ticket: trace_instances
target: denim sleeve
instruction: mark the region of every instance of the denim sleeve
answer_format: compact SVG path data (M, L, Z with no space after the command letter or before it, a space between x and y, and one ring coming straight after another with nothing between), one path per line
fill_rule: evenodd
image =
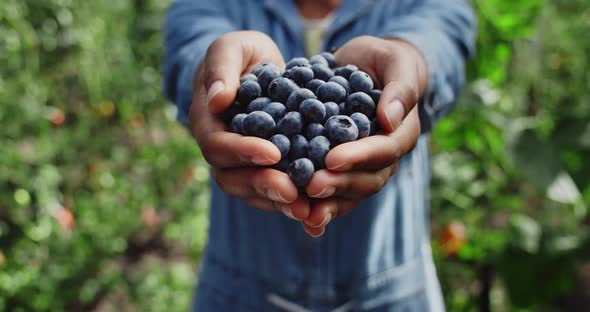
M418 0L416 1L407 1L402 14L390 19L379 36L383 38L399 38L416 46L422 53L427 63L429 74L429 83L420 110L423 132L430 131L435 121L449 113L455 104L465 80L465 61L475 53L476 19L471 6L467 0Z
M218 0L176 0L166 13L164 28L165 51L164 60L164 79L163 86L166 96L178 106L177 120L185 125L189 123L188 114L192 100L193 88L193 78L198 65L204 57L209 46L212 42L223 34L236 29L224 12L228 12L224 8L224 1Z

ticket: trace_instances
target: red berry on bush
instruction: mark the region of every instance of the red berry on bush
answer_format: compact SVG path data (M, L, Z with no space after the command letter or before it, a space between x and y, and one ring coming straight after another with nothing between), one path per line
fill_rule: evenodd
M459 221L454 221L445 225L442 231L440 239L441 247L444 252L449 256L456 256L461 248L465 243L467 239L466 229L464 224Z
M54 109L50 112L49 117L50 123L51 123L53 127L57 128L62 127L65 123L66 119L66 115L65 114L62 110L58 109Z

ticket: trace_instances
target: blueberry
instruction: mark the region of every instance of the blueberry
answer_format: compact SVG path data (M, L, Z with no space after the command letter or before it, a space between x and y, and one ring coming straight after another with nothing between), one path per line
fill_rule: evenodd
M268 113L260 111L255 111L250 113L246 116L244 120L243 125L244 134L250 136L254 136L264 138L268 138L275 133L276 126L275 122L272 117Z
M275 67L277 66L270 66L270 65L262 68L257 76L257 79L262 91L264 95L268 94L268 88L272 81L280 77L281 77L281 73L278 68Z
M290 94L294 91L298 89L298 87L291 79L285 78L280 77L273 80L270 84L268 88L268 92L269 96L273 101L278 102L285 103Z
M324 105L326 110L326 114L324 120L325 121L331 117L331 116L338 115L340 114L340 110L339 105L333 102L325 102Z
M356 125L358 129L358 139L360 139L369 136L370 132L370 122L369 118L365 115L359 112L355 112L357 113L353 113L350 117L354 122Z
M363 92L357 92L348 96L345 103L345 109L348 116L356 112L360 112L364 114L369 118L373 117L375 113L375 104L370 96Z
M332 71L327 65L319 64L316 64L312 65L311 69L313 72L315 80L316 79L317 79L328 82L334 75Z
M310 64L307 58L303 57L294 57L296 58L292 58L288 63L287 61L286 68L287 70L297 66L310 66Z
M274 64L270 63L261 63L257 65L252 69L251 73L257 76L259 75L261 71L265 68L272 68L280 72L279 68Z
M334 76L328 81L337 83L343 87L346 91L346 93L347 95L352 93L352 88L348 80L345 78L341 76Z
M285 158L287 155L290 149L290 141L285 135L281 134L274 134L270 139L270 140L279 150L281 154L281 158Z
M253 100L261 96L261 88L256 81L249 80L240 85L237 92L237 99L241 104L245 106L249 104Z
M272 116L273 120L277 122L287 113L287 109L283 104L276 102L271 102L261 110L265 112Z
M296 111L292 111L287 113L277 124L277 133L283 134L289 137L301 133L303 126L303 119L300 113Z
M331 142L333 146L343 143L356 140L358 136L358 129L356 125L350 117L343 115L332 116L332 117L328 119L325 125L327 136Z
M327 67L329 66L328 61L321 55L313 55L309 60L309 62L312 66L318 64L324 65Z
M324 136L317 136L309 141L308 148L308 154L309 158L313 163L316 170L325 168L325 158L330 149L330 141Z
M325 129L323 125L319 123L311 123L306 126L305 133L304 133L307 140L311 140L315 137L320 136L324 136L325 134Z
M288 156L290 160L307 157L308 153L308 141L304 136L297 134L298 135L294 135L291 139L291 144Z
M240 78L240 84L242 84L246 81L257 81L257 76L253 74L246 74Z
M219 117L223 122L228 123L238 114L246 112L246 107L235 100L228 108L219 114Z
M314 171L314 166L312 161L306 158L301 158L292 162L288 167L287 172L289 176L296 186L303 188L309 183L313 175Z
M301 88L292 92L290 96L288 98L286 102L286 106L289 111L298 111L301 103L302 102L307 99L317 99L316 95L310 90L305 88Z
M354 65L350 64L347 64L347 65L340 67L334 69L334 74L337 76L341 76L347 79L349 79L350 75L354 72L358 70L358 67Z
M290 164L289 160L285 158L283 159L282 159L276 164L272 166L273 169L278 170L282 172L286 172Z
M231 131L238 134L242 134L244 133L243 128L244 119L248 115L244 113L240 113L240 114L235 115L232 120L230 126Z
M282 73L282 77L290 79L292 79L291 75L291 71L289 70L287 70Z
M312 80L308 82L305 86L305 87L315 93L316 93L318 87L324 84L325 84L325 82L321 80L317 79L312 79Z
M318 99L325 103L330 101L335 102L339 102L343 101L346 96L346 90L342 86L337 83L333 82L328 82L318 87L316 92Z
M295 66L289 70L290 74L289 78L296 82L299 85L303 86L308 82L314 78L314 72L311 67L299 66Z
M323 121L325 117L326 111L324 104L318 100L314 99L306 99L300 104L299 111L302 115L305 121L309 123L318 123Z
M378 105L382 92L383 91L376 89L374 89L369 92L368 91L369 96L373 99L373 102L377 105Z
M341 102L339 105L338 103L340 115L346 115L346 111L345 102Z
M265 97L259 97L259 98L252 100L249 105L248 103L247 110L248 114L249 113L254 111L263 110L264 107L272 102L271 98Z
M378 122L376 118L375 118L370 121L370 130L369 135L375 135L378 130L379 132L380 127Z
M336 66L336 62L335 58L333 54L328 52L324 52L319 54L327 61L328 65L330 68L334 68Z
M366 73L362 71L358 71L354 72L350 75L349 80L350 84L352 88L355 92L363 92L368 93L372 91L373 87L374 86L373 81L370 76Z

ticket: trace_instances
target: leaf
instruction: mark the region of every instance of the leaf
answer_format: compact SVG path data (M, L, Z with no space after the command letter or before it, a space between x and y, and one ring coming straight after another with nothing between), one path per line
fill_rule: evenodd
M539 248L542 231L538 223L533 219L525 215L522 215L514 215L511 220L512 227L515 232L515 237L514 244L523 250L533 254L537 252Z
M547 189L547 197L550 199L560 203L567 204L574 204L579 201L581 196L580 192L572 178L567 172L562 171L550 185Z
M579 119L565 118L555 126L555 132L552 138L552 141L555 142L561 146L570 146L589 149L590 147L590 121L583 119Z
M544 190L552 184L562 170L562 166L557 147L549 142L541 140L532 128L523 128L511 134L507 140L507 152L515 167L525 175L530 182Z

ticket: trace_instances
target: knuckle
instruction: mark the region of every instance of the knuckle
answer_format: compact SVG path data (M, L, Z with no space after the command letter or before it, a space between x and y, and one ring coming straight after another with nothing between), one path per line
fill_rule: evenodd
M212 166L215 166L217 157L215 157L214 153L211 153L209 148L210 144L208 139L204 138L203 138L198 141L203 157L206 162Z
M377 51L378 58L380 61L381 59L384 64L392 63L396 62L398 57L398 52L395 46L389 44L387 45L381 45L377 46L379 47Z
M205 81L208 88L210 85L221 72L219 67L214 64L212 64L208 63L204 71ZM214 65L212 66L209 65Z
M225 182L224 176L221 171L220 169L213 169L212 171L211 169L211 174L214 179L214 180L223 192L226 192L227 190L227 186Z
M358 205L358 202L353 200L339 200L337 206L338 207L333 214L333 218L338 218L343 216L347 214Z
M226 44L228 41L232 39L233 34L234 33L230 32L224 34L220 36L212 42L209 46L207 50L207 54L210 54L215 53L215 50Z
M368 35L362 35L355 38L356 41L361 42L371 42L375 40L375 37Z
M419 100L419 93L416 85L408 85L406 88L408 102L409 100L411 105L416 104Z
M375 181L374 189L377 190L374 192L377 192L383 188L386 184L388 181L390 176L389 174L389 170L381 170L376 174Z
M391 136L390 136L388 141L389 141L391 145L390 152L388 159L389 159L389 163L393 163L400 159L402 155L401 147L399 142L395 137Z
M257 195L266 197L266 190L268 187L268 183L272 178L269 170L262 169L260 170L256 170L252 176L254 189L257 194Z

